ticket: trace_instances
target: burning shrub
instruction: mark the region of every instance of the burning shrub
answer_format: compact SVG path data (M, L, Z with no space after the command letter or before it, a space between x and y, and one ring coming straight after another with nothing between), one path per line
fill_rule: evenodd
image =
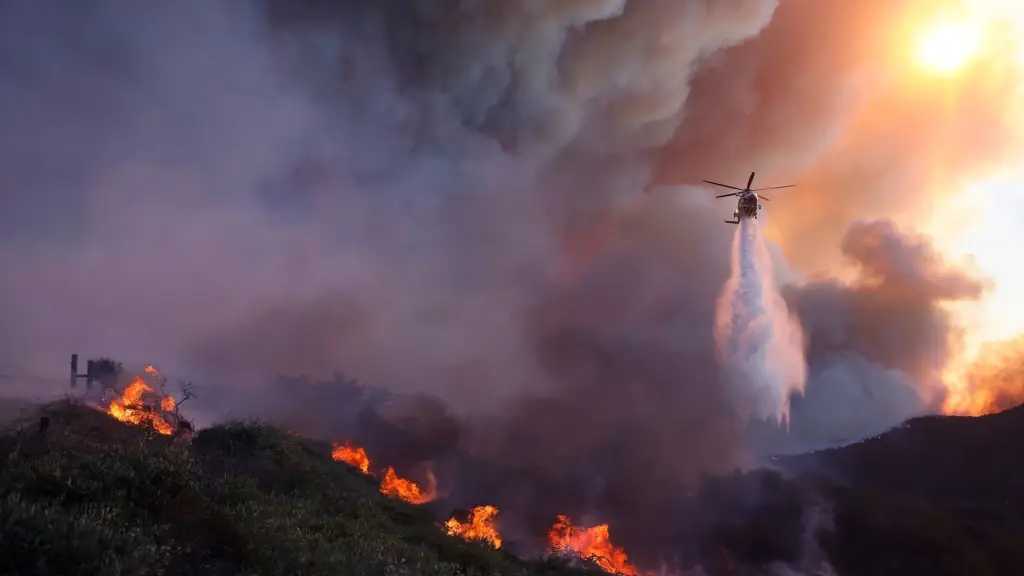
M104 385L106 401L103 408L110 416L122 422L154 430L160 434L168 436L179 434L189 436L192 430L191 426L178 412L179 402L163 390L167 379L152 365L146 367L142 373L133 377L125 387L117 393L117 387ZM181 389L185 400L191 397L190 384L184 384ZM123 369L117 364L116 374L120 374ZM114 361L105 360L110 363Z
M345 462L357 468L364 474L369 474L370 460L365 450L360 447L353 447L350 442L346 441L344 445L335 444L332 451L332 460Z
M589 528L578 528L566 515L559 515L548 535L548 543L553 553L574 556L593 563L605 572L630 576L639 576L640 573L636 567L629 563L627 554L621 549L612 544L609 534L609 527L606 523Z
M461 537L467 540L479 540L487 542L496 549L501 548L502 540L493 519L498 513L498 509L493 506L488 505L484 506L478 506L469 511L468 517L464 523L453 517L444 523L448 534Z

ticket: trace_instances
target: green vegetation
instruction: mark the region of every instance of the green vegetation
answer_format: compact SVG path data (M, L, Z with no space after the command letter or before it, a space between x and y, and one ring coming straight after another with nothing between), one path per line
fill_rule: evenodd
M508 576L592 574L557 561L526 561L483 544L445 535L427 508L382 497L375 482L347 465L330 459L330 445L298 437L259 422L231 423L200 431L190 442L121 423L96 410L63 401L34 412L12 406L0 444L0 575L329 575L487 575ZM966 460L996 459L976 444L973 451L958 449L974 432L959 429L947 438L945 427L965 425L956 420L939 430L913 429L827 456L870 460L872 466L855 479L850 465L845 487L837 487L837 478L816 478L808 463L800 481L762 470L706 479L681 515L700 551L689 550L688 557L703 560L708 574L717 576L716 558L727 557L721 565L808 560L804 517L810 506L823 509L827 524L817 536L832 565L841 576L998 576L1024 573L1024 523L1018 502L1000 491L1022 478L1020 465L1004 459L1003 477L991 474L990 465ZM932 466L925 457L935 435L946 438L940 463ZM974 420L971 426L1006 426L1006 417ZM903 468L909 454L916 455L916 476ZM50 419L45 434L40 431L39 416ZM931 473L940 465L957 476ZM1012 452L1016 443L1005 441L1003 451ZM929 486L910 488L912 478Z
M42 435L36 421L0 436L0 574L49 574L102 576L172 574L405 575L473 575L584 574L552 563L529 563L481 544L443 534L427 510L383 497L373 482L345 464L332 461L328 445L302 439L258 422L228 424L203 430L189 443L116 422L98 411L64 402L43 409L51 424Z

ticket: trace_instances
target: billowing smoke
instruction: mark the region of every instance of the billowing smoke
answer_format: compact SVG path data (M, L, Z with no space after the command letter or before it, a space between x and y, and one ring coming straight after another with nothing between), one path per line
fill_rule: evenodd
M878 433L910 417L940 410L947 396L941 381L946 364L956 355L963 335L947 305L953 302L978 300L991 283L974 270L949 262L932 245L929 239L897 225L893 220L857 221L847 229L839 247L853 273L849 280L823 278L783 290L787 301L800 319L808 338L808 376L805 396L793 398L790 434L778 439L775 449L806 449L847 442Z
M778 423L788 423L790 395L803 392L806 374L803 332L797 320L791 315L785 302L775 285L769 255L757 221L752 218L741 218L734 237L732 256L732 273L717 302L716 334L719 356L726 383L742 418L755 417L760 420L774 419Z
M749 463L749 443L738 407L717 379L714 303L729 274L730 229L720 222L729 209L689 183L757 171L790 176L801 185L777 197L771 237L777 258L824 269L826 277L782 289L809 337L806 395L791 406L792 435L806 443L866 432L912 411L934 409L932 376L958 335L941 305L982 294L971 274L946 274L922 240L872 218L926 214L937 181L952 187L1013 152L1010 113L1017 73L981 66L967 72L962 86L941 90L899 67L895 49L922 3L886 0L832 3L809 0L406 1L185 0L169 3L37 0L0 5L0 375L53 377L53 392L64 392L68 353L153 363L200 384L199 405L217 417L284 416L328 432L375 431L330 374L337 371L371 386L434 397L389 407L409 433L393 446L394 461L436 460L439 482L467 505L491 502L543 532L553 513L592 514L626 535L622 545L655 558L678 541L679 523L663 514L696 477ZM837 246L862 268L858 282L834 281ZM278 374L324 377L320 387L269 386ZM938 179L933 166L949 166L949 178Z

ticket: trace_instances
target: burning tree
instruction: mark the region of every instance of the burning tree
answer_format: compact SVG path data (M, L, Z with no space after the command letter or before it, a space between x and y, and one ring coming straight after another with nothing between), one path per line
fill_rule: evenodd
M123 422L151 429L162 435L191 435L192 426L179 413L179 405L193 396L191 382L181 386L183 398L180 402L165 392L166 379L153 365L145 367L142 373L135 376L123 390L116 392L116 387L112 388L114 395L103 408L111 417Z

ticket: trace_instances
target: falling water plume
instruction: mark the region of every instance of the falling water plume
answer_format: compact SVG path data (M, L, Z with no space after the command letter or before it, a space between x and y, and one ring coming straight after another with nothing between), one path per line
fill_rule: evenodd
M805 347L802 329L795 317L791 315L773 280L770 258L757 222L745 217L738 225L733 244L731 274L718 299L716 313L716 340L724 381L740 415L746 418L771 419L788 425L790 394L803 392L806 375Z

